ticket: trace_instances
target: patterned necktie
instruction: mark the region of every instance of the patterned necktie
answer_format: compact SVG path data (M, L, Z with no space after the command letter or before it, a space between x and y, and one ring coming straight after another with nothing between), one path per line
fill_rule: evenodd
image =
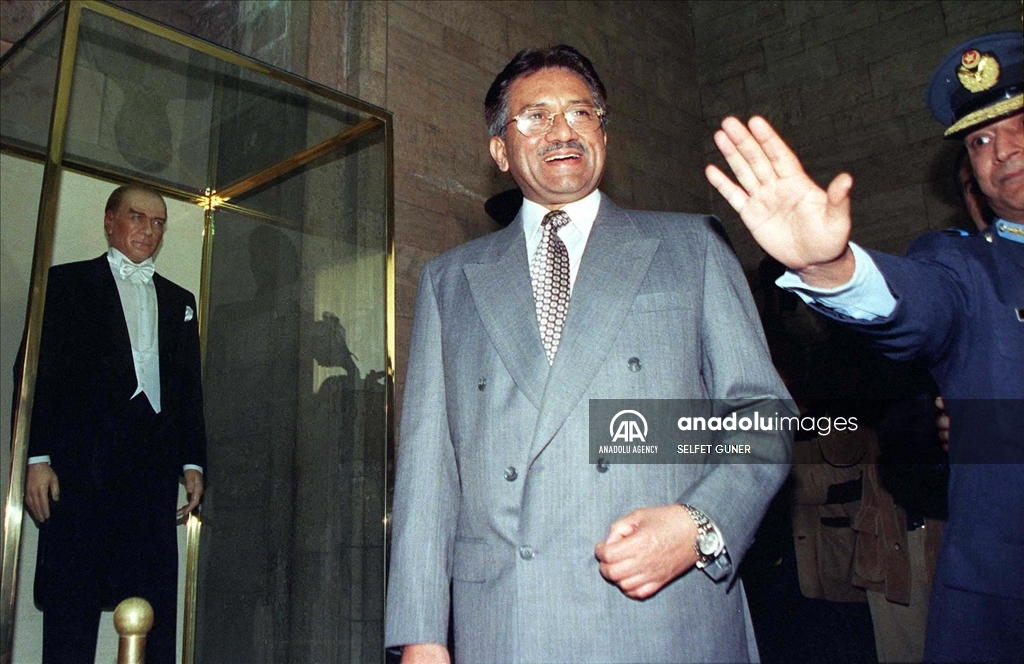
M568 251L556 232L570 221L569 215L560 210L554 210L545 215L542 221L543 233L541 241L530 268L531 280L535 301L540 334L549 365L553 363L561 337L570 297L570 275Z

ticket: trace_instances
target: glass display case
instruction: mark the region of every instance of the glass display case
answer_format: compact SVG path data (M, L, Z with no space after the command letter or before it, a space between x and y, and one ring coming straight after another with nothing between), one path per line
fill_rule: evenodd
M0 253L2 261L1 421L13 438L3 460L5 507L2 590L3 661L38 661L40 618L31 596L36 526L23 510L24 477L48 267L96 257L107 250L102 221L105 199L116 185L142 181L164 194L169 218L156 270L197 295L208 437L207 489L199 513L180 526L180 640L183 662L378 661L382 659L387 471L392 429L394 330L393 262L392 117L382 109L100 2L71 0L58 5L0 61ZM116 633L103 626L99 646L116 653Z

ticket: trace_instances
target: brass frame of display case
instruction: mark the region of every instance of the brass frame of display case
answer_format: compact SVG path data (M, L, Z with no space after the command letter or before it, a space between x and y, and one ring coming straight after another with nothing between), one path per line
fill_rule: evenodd
M385 203L384 292L385 408L384 529L384 542L388 542L389 486L388 462L393 451L394 421L395 296L393 119L389 111L277 68L97 0L62 0L23 38L0 59L0 67L23 48L45 26L63 14L63 25L55 92L46 151L43 155L18 146L0 145L1 150L44 163L26 322L25 348L12 418L11 474L4 514L2 576L0 580L0 664L10 664L12 655L19 552L24 514L24 488L29 432L48 273L53 254L58 198L62 171L69 170L117 181L117 177L96 167L65 158L64 149L80 25L84 11L91 11L216 59L338 103L370 117L359 124L218 191L190 192L140 178L136 179L173 198L194 202L206 209L199 308L200 336L204 350L208 323L210 270L214 213L217 208L232 209L277 223L285 222L259 211L233 204L229 200L279 178L383 126L385 157ZM188 517L183 652L183 664L194 662L196 603L201 516L194 513Z

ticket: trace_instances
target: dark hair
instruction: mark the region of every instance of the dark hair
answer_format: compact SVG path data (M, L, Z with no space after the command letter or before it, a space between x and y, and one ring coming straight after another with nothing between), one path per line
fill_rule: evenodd
M162 195L157 191L151 187L138 183L130 183L119 187L112 192L106 201L105 212L116 212L120 209L122 201L125 195L131 192L136 192L149 194L158 197L163 201Z
M516 54L494 81L490 87L485 98L485 117L490 135L504 138L509 114L508 99L510 86L518 78L532 74L544 69L559 68L566 69L580 76L590 88L596 107L607 112L606 90L590 60L574 48L565 44L552 47L546 50L534 49L525 49ZM606 126L607 114L602 119L602 127Z

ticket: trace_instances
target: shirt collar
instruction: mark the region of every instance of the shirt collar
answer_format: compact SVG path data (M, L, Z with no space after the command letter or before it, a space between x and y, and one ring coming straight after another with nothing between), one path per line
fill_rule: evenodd
M573 227L584 237L588 237L599 209L601 198L600 190L596 189L581 199L565 205L562 209L570 218L569 227ZM541 233L541 223L544 217L551 210L538 203L524 199L521 210L525 236L528 242Z
M141 267L144 266L153 266L154 262L152 256L139 263L135 263L128 258L121 252L117 249L113 247L108 247L107 257L110 264L116 269L122 264L128 264Z
M127 281L142 285L150 283L155 272L154 262L152 256L139 263L135 263L129 259L121 252L113 247L108 247L107 259L114 277L119 279L119 283Z

